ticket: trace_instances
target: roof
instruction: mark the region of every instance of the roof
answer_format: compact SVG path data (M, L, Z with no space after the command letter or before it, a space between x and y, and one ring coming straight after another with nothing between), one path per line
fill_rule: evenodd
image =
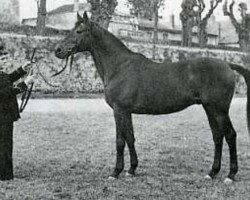
M68 4L61 6L55 9L54 9L47 13L48 15L61 14L65 13L74 12L74 4ZM90 5L87 3L79 3L79 11L84 10L88 10Z

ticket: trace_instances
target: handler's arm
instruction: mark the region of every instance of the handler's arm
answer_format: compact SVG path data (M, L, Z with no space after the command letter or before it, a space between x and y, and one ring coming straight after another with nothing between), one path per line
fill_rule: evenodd
M16 95L23 92L27 89L27 85L23 82L20 83L16 86L15 87L11 86L8 86L3 89L0 89L0 96L3 96Z
M12 83L18 80L26 74L26 70L25 72L22 67L19 67L19 68L8 75L9 77L9 79L11 82Z

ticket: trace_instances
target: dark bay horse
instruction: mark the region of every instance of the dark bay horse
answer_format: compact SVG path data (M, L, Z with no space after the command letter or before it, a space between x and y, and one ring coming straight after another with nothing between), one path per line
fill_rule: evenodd
M116 165L111 177L117 178L124 168L124 153L125 143L128 144L131 166L127 174L134 175L138 164L138 160L134 142L135 143L131 114L166 114L180 111L194 104L201 104L206 112L212 132L215 147L214 160L212 168L206 178L214 178L221 168L221 161L223 141L224 136L229 146L230 158L230 171L226 180L232 183L238 170L236 143L236 133L229 117L229 108L234 93L235 83L235 74L233 70L236 70L244 76L248 86L250 86L250 72L244 67L234 64L230 64L217 59L207 58L200 58L174 63L156 63L148 59L142 55L131 51L118 39L113 35L93 22L89 20L86 12L82 18L78 13L78 19L73 29L66 38L61 41L56 48L55 54L58 58L63 59L78 52L89 51L92 55L98 72L104 84L105 97L106 101L114 111L114 116L116 124L116 140L117 156ZM248 105L247 110L249 115L250 106Z

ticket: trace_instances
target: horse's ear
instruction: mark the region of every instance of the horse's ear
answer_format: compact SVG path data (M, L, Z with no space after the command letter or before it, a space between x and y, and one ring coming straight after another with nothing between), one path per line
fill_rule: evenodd
M77 11L77 21L81 22L82 20L83 22L83 19L79 13Z
M89 21L88 16L86 10L83 15L83 20L85 23Z

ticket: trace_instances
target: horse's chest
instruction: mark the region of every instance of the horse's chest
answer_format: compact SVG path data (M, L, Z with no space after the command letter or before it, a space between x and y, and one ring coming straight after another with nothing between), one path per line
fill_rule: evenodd
M105 89L105 99L108 104L109 104L112 108L114 104L118 104L121 106L129 108L132 107L136 100L137 96L137 89L134 84L133 85L130 81L125 84L121 82L122 83L116 84L109 84Z

